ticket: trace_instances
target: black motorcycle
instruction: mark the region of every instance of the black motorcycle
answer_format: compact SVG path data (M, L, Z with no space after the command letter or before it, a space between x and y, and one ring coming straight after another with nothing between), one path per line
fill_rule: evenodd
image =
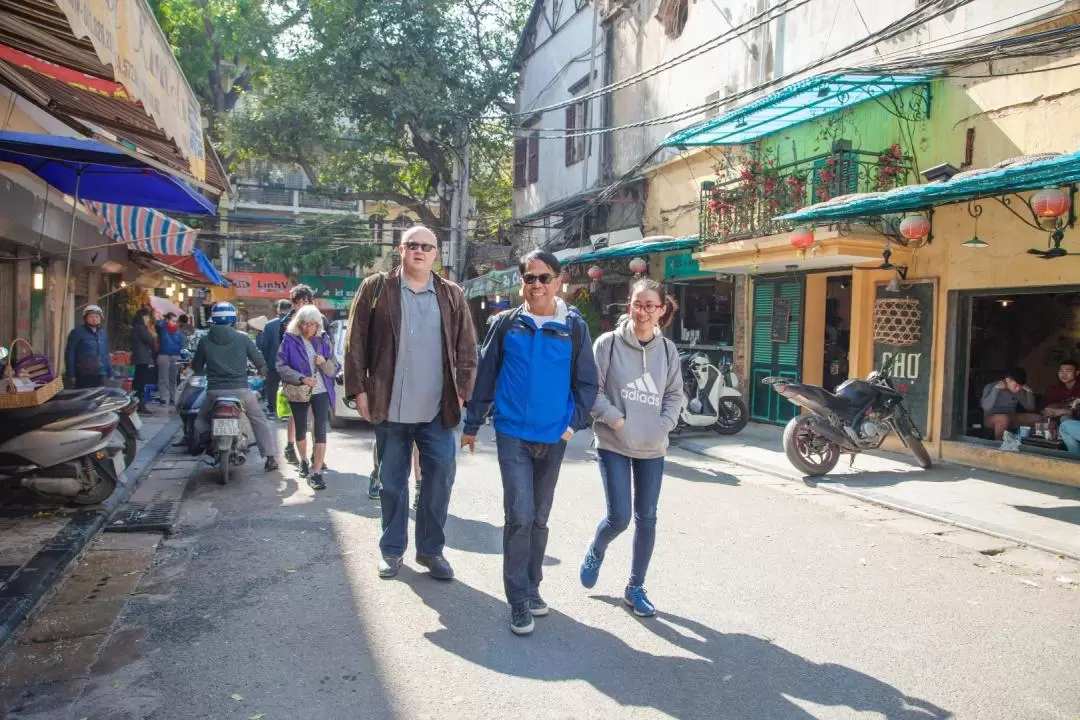
M833 470L842 454L855 454L879 448L890 433L895 431L923 469L929 469L933 463L922 442L922 436L904 405L903 396L894 386L886 370L871 372L867 380L850 379L837 387L835 394L817 386L790 382L788 378L770 377L761 381L794 404L810 411L796 416L785 425L783 444L787 458L800 471L810 476L822 476Z

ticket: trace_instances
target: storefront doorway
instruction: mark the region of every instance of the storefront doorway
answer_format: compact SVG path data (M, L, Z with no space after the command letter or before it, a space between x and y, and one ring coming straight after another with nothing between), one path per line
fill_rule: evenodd
M825 329L823 363L823 387L831 392L848 378L848 358L850 342L852 279L850 275L827 278L825 317Z
M952 430L956 437L973 442L998 443L987 423L981 401L985 390L1019 368L1026 374L1026 383L1034 393L1037 413L1041 413L1048 404L1045 394L1058 383L1058 370L1063 362L1080 360L1080 285L1060 288L974 291L958 293L957 364L953 392ZM1022 441L1021 451L1048 455L1080 461L1080 455L1067 453L1064 443L1051 431L1049 438L1033 434Z
M797 407L760 382L767 377L784 377L796 382L801 380L805 278L801 276L786 276L781 278L759 278L754 280L753 293L750 388L751 399L750 412L751 418L760 422L784 424L797 414Z

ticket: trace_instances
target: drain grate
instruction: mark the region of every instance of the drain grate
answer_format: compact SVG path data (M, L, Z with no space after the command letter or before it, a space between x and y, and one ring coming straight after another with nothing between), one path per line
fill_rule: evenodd
M180 502L176 500L162 500L154 502L146 503L129 502L119 507L105 528L106 532L131 532L158 531L169 532L176 521L180 506Z

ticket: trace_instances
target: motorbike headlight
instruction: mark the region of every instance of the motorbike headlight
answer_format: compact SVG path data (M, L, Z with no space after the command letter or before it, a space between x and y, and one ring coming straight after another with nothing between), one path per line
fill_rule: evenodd
M193 387L202 387L206 386L207 380L206 376L194 376L189 380L189 385Z

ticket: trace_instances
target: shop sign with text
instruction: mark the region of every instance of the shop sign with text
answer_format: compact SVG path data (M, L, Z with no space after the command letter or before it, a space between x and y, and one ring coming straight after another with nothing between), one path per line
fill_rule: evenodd
M713 277L714 273L702 271L698 262L693 257L691 251L676 253L665 258L664 265L664 280L671 281L676 280L697 279Z
M350 276L325 276L305 275L298 278L300 283L310 286L319 300L335 309L346 309L350 307L353 299L363 279Z
M237 298L243 298L287 299L293 285L285 275L265 273L229 273L226 277L232 282Z
M930 398L932 375L932 348L935 290L935 282L918 282L908 285L904 285L899 293L888 292L883 284L876 287L876 300L906 298L917 302L918 313L906 312L918 325L905 334L910 340L901 345L891 342L874 341L874 369L887 369L895 388L904 395L906 406L913 420L925 438L929 440Z

